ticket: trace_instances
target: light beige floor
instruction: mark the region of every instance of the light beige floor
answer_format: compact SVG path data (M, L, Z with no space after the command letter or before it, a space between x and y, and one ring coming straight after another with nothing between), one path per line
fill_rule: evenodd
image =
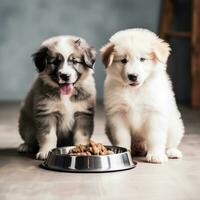
M0 200L41 200L65 199L80 200L99 200L114 199L141 200L145 199L154 200L162 199L191 200L200 200L200 111L194 110L184 107L181 108L186 126L186 135L180 147L184 154L183 160L171 160L167 163L162 165L150 164L140 161L138 162L138 166L134 169L128 171L100 174L85 174L63 173L51 171L47 171L38 167L41 162L33 159L27 156L22 156L15 151L21 140L17 131L17 121L19 104L0 104ZM102 107L98 107L97 111L95 132L94 136L95 140L107 144L109 143L103 132L104 120Z

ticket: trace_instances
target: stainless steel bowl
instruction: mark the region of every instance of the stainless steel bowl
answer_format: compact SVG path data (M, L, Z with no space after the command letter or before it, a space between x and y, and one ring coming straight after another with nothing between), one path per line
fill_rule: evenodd
M56 148L49 152L48 158L42 163L42 167L46 168L47 169L68 172L110 172L115 171L126 170L134 168L136 166L136 162L132 160L130 152L126 149L121 147L111 146L106 146L106 147L114 152L114 154L108 155L99 155L85 156L77 155L79 156L72 155L68 155L69 150L75 147L73 146L69 146L71 147L66 147Z

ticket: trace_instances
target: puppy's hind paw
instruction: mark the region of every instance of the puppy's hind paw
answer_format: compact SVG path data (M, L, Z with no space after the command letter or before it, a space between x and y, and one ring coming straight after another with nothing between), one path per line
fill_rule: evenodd
M146 160L147 162L160 164L166 162L168 159L165 153L147 153Z
M182 158L182 152L176 148L171 148L167 149L166 153L168 157L168 158L173 159L177 159Z
M39 151L36 155L36 159L41 160L45 160L48 156L49 151Z
M21 143L23 144L20 144L18 148L18 152L23 153L29 153L33 152L33 148L27 144L25 143Z

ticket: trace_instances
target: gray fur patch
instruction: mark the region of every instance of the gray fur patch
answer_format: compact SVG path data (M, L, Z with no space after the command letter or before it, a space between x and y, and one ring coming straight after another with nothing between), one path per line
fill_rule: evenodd
M73 91L73 93L71 97L70 98L70 99L72 102L77 101L82 101L87 99L92 95L90 94L86 91L86 90L81 87L75 87Z
M61 111L50 112L47 105L47 102L60 101L60 93L58 88L54 88L47 84L42 80L39 77L35 82L32 88L29 92L27 96L23 106L21 110L19 121L19 131L22 138L26 144L30 145L30 147L38 146L37 138L38 134L40 136L44 134L49 134L50 128L51 130L52 125L55 125L57 134L57 146L69 145L73 145L73 139L75 131L79 130L83 130L82 133L90 138L93 132L94 126L94 104L93 99L89 106L92 106L83 112L76 112L74 115L74 124L71 130L60 130L60 127L63 121L63 115ZM80 88L76 88L76 92L71 96L71 101L81 101L85 100L89 102L92 95L85 90L81 87Z
M84 136L88 136L88 138L90 138L93 132L94 126L94 113L92 112L89 113L85 112L76 112L74 115L75 119L75 123L73 128L73 132L76 132L78 130L82 130L82 132Z

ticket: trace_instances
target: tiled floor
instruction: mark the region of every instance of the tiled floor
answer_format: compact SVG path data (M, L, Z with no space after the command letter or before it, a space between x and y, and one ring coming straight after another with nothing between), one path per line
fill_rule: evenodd
M19 104L13 103L1 103L0 106L0 200L31 200L35 199L39 200L68 199L86 200L128 199L142 199L156 200L160 199L193 200L200 200L200 110L195 110L185 107L181 107L186 128L186 135L180 147L184 154L183 160L170 160L165 164L159 165L142 162L143 159L139 158L138 166L132 170L120 172L100 174L84 174L62 173L44 170L38 167L41 162L30 157L21 155L16 152L17 147L21 141L17 131L17 123ZM98 141L107 144L110 143L104 134L104 120L103 109L99 106L97 109L95 133L93 137Z

